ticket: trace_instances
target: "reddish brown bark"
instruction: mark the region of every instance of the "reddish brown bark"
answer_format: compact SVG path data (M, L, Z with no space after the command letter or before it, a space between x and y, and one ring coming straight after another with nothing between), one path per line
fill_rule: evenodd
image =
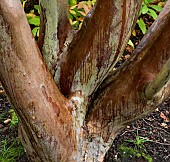
M60 85L62 93L68 96L70 92L74 92L80 90L84 93L85 96L90 95L99 85L105 77L109 70L113 67L117 60L122 54L137 18L139 9L140 8L141 0L136 1L132 0L128 1L126 0L122 1L118 1L108 0L107 3L103 0L98 1L94 10L90 11L85 20L81 29L74 38L68 50L64 56L63 61L61 67ZM89 88L87 87L91 87L91 88L87 95L85 91Z
M153 109L169 95L170 91L170 68L169 64L170 60L170 35L169 31L170 19L170 0L157 20L143 39L128 62L126 63L116 71L108 75L118 58L122 53L129 37L140 7L141 0L119 1L108 0L107 3L103 0L98 0L91 17L86 18L82 28L74 37L73 42L71 38L68 42L72 42L68 48L63 46L65 39L68 35L66 14L64 12L66 8L60 9L63 5L66 6L66 1L56 0L54 4L62 5L56 9L59 13L55 12L53 19L57 18L55 23L56 29L50 24L50 12L45 12L45 6L43 11L44 17L47 21L52 29L45 28L46 33L44 38L40 38L43 55L48 66L48 69L31 33L30 29L21 6L17 0L0 0L0 79L10 99L21 122L20 131L20 136L29 156L30 160L35 162L44 161L44 162L51 161L81 162L102 161L105 154L112 142L118 130L133 120L140 117ZM56 85L51 74L55 74L55 81L61 87L62 94ZM56 49L59 53L59 60L54 59ZM42 5L47 4L50 10L50 4L42 0ZM55 41L53 38L55 31L58 31ZM53 70L53 60L56 65ZM67 99L63 94L69 96ZM67 33L62 33L63 29ZM49 26L45 23L45 27Z
M70 110L72 106L71 102L66 99L59 91L54 82L53 79L44 62L31 32L21 5L17 1L9 0L11 1L1 0L0 5L1 14L0 15L0 46L1 50L0 59L0 79L10 99L21 122L22 128L21 135L23 144L27 150L30 160L38 162L39 161L69 161L76 149L76 143L74 136L73 124ZM66 156L70 153L70 157Z
M169 69L167 69L167 73L165 76L163 84L158 86L159 91L155 91L152 96L147 97L148 95L145 90L148 83L152 83L170 57L170 34L169 30L170 18L169 2L167 2L167 5L142 40L135 51L133 55L125 65L116 71L111 74L103 83L96 94L95 98L93 100L93 104L89 106L91 110L87 118L89 122L88 126L92 127L91 132L92 133L100 134L100 136L104 136L107 140L113 131L112 130L116 131L115 127L119 128L138 117L147 112L151 111L163 101L169 94L170 87L169 83L169 79L165 80L165 78L169 78ZM111 133L105 134L109 128ZM96 126L96 132L93 131Z

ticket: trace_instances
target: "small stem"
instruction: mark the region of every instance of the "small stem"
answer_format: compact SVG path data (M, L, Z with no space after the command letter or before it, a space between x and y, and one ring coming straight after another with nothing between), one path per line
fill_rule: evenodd
M169 80L170 78L170 59L169 59L166 64L165 64L161 70L157 75L154 80L147 85L145 91L145 95L147 99L151 99L153 98L155 94L159 92L161 88L163 88Z

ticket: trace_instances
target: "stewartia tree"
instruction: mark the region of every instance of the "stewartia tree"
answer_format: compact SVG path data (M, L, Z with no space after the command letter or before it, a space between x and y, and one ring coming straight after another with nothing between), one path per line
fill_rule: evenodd
M0 79L20 120L19 134L31 162L82 162L102 161L112 142L119 130L135 119L139 118L151 111L163 101L170 94L170 62L169 58L170 54L170 34L169 30L170 22L170 0L168 0L166 5L158 18L144 37L129 60L123 65L115 71L112 70L124 50L130 36L138 15L142 0L98 0L93 10L87 15L82 26L81 30L76 33L72 31L67 15L68 0L40 0L41 14L41 26L38 46L34 39L19 0L0 0Z

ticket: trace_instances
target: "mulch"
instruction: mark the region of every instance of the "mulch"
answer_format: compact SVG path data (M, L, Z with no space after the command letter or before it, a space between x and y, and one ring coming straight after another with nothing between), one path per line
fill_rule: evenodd
M120 153L119 150L120 145L124 142L130 139L135 139L137 131L138 131L138 135L141 137L147 137L152 142L148 142L144 143L147 152L152 158L154 162L170 162L170 98L169 98L152 113L148 115L144 118L136 121L137 122L134 122L126 128L121 131L115 139L109 152L106 159L107 159L106 162L110 162L119 161L123 158ZM137 161L139 162L143 161L147 161L145 160L140 158L138 159L131 158L124 160L127 162L133 162ZM131 146L129 143L129 147Z

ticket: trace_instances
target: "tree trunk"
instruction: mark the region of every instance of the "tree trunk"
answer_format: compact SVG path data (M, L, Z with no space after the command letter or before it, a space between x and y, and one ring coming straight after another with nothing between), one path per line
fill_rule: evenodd
M141 3L141 0L128 0L120 1L108 0L107 3L103 0L98 0L93 10L86 17L81 30L74 34L68 21L67 16L67 0L40 0L41 12L41 24L40 37L37 45L32 35L19 0L0 0L0 79L20 120L19 134L31 162L94 162L103 161L105 155L117 133L121 129L130 122L141 117L151 111L163 101L170 93L170 62L169 58L170 54L170 35L169 31L170 19L170 0L169 0L161 13L148 32L137 47L132 56L126 63L115 71L111 71L121 55L122 55L137 18Z

